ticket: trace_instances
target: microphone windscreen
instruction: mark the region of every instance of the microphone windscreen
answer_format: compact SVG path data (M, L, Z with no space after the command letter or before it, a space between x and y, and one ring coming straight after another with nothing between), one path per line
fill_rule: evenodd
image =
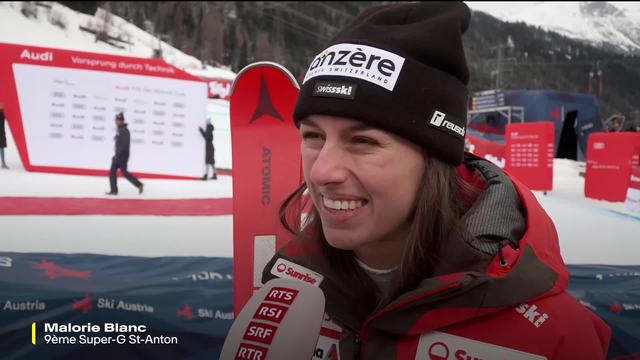
M278 278L268 282L252 296L235 320L228 334L223 347L220 360L272 360L295 359L311 359L316 348L324 314L325 302L324 294L320 288L301 281L282 279Z

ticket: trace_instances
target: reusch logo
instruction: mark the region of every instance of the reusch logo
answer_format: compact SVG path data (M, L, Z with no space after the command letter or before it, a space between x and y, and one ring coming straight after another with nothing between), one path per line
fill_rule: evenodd
M317 82L314 86L312 96L323 97L330 97L348 99L355 99L355 91L358 85L349 83L321 82Z
M447 115L442 112L435 110L429 122L432 125L439 129L445 129L449 130L448 133L453 133L463 137L465 136L465 128L461 126L455 124L445 119Z
M323 75L352 77L361 79L382 87L390 91L393 91L400 72L403 66L405 58L385 50L365 45L346 43L331 46L315 57L310 66L305 76L303 83L314 77Z
M320 274L304 267L284 259L280 258L276 262L270 271L272 275L282 278L287 278L304 281L312 285L319 286L322 281L324 277Z

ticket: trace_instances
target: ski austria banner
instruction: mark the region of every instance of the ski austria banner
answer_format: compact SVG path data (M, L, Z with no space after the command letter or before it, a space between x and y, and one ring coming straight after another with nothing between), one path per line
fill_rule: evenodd
M292 115L299 87L293 75L276 63L259 62L247 66L238 74L231 91L230 106L233 182L234 286L234 311L237 315L256 289L262 285L262 270L278 248L291 239L291 234L280 224L278 210L284 199L301 184L300 136L293 122Z
M597 133L591 134L588 140L584 195L589 198L616 202L625 202L629 181L633 168L640 165L640 133L624 132L615 132L613 133Z
M217 359L233 320L232 303L232 260L227 258L183 257L164 257L152 258L79 254L23 253L0 252L0 352L2 359L179 359L196 358ZM79 333L64 331L69 325L81 329Z
M159 59L147 59L107 55L0 43L0 76L3 80L3 90L0 97L25 170L90 175L107 175L113 154L115 130L114 118L117 113L123 112L131 134L131 154L128 170L143 177L193 178L202 176L204 169L204 142L197 128L205 126L206 116L207 84Z
M553 122L541 121L540 122L518 123L509 124L505 127L506 163L505 170L516 177L520 181L533 190L545 191L552 190L553 180L554 136L554 126Z

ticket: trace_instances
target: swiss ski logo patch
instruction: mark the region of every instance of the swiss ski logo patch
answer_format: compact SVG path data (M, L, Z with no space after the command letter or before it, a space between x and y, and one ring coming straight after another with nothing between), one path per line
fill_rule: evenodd
M329 97L347 99L354 99L356 91L357 85L352 83L330 82L316 82L314 85L312 96L323 97Z

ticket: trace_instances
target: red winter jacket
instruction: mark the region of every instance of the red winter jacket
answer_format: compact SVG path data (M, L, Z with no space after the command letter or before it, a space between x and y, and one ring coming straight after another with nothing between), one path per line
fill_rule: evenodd
M277 271L284 264L318 284L326 296L326 315L314 359L411 359L446 360L569 359L594 360L605 359L610 339L610 329L605 323L566 292L568 273L561 257L555 227L530 190L488 161L469 156L458 169L458 175L473 182L484 181L485 189L465 215L462 222L473 236L453 240L441 248L438 258L448 260L437 264L433 275L424 279L417 288L400 296L375 313L367 315L348 294L357 284L355 277L333 271L314 245L300 240L288 244L276 254L264 270L264 281L277 276L286 277L289 272Z

